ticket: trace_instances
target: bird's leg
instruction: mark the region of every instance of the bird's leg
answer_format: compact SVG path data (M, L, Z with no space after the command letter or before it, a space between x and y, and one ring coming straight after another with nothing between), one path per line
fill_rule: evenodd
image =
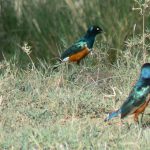
M148 97L149 99L145 102L144 107L141 118L141 124L143 119L145 109L148 105L150 101L150 97Z
M134 121L139 124L139 120L138 119L139 113L135 113L134 116Z
M144 112L150 101L150 97L143 105L134 112L134 121L137 122L138 122L138 116L141 112L142 114L140 123L141 122L142 123Z
M148 105L150 101L150 97L147 98L149 98L145 104L145 107L142 113L141 120L141 124L143 119L145 109Z
M81 60L77 61L77 65L80 65L80 61Z
M143 113L142 111L141 116L140 122L142 123L144 114L144 111Z

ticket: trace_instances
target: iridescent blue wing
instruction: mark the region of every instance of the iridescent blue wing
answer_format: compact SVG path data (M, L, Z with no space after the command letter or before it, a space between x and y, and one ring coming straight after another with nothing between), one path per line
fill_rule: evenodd
M142 105L146 100L146 98L150 92L150 88L148 85L147 87L143 87L136 89L138 88L134 87L130 94L129 95L129 96L126 101L125 101L121 107L121 118L125 117L127 115L132 113Z
M82 39L83 40L80 40L75 43L70 47L61 55L61 59L63 59L76 53L82 51L82 48L83 50L86 46L87 48L87 42L86 41Z

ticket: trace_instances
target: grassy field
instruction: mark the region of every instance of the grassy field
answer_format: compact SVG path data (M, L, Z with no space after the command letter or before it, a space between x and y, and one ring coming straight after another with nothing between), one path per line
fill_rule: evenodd
M145 62L150 62L149 52L150 50L150 23L149 11L150 5L149 0L145 1L128 0L124 1L116 0L108 1L94 0L90 2L83 0L79 1L63 0L58 3L58 0L47 0L43 1L37 0L24 0L6 1L2 0L0 3L0 16L2 20L0 23L0 40L2 41L0 46L0 145L0 149L20 150L68 150L72 149L85 150L117 150L148 150L150 147L150 107L147 108L144 117L143 122L138 125L134 123L133 116L129 116L121 122L119 118L115 118L109 122L103 122L108 113L118 108L127 97L132 87L139 75L141 65ZM91 23L101 25L106 33L98 37L94 46L93 54L84 59L79 66L75 64L62 64L55 70L51 69L56 65L56 57L73 41L83 33ZM133 7L138 9L132 11ZM27 41L27 45L22 44ZM3 54L3 61L1 59Z
M95 149L136 149L148 150L150 146L149 140L150 136L150 119L149 121L150 108L147 107L142 125L138 125L134 124L132 116L127 117L124 121L123 125L120 125L120 120L117 118L107 123L104 122L107 113L117 109L126 98L132 87L132 83L137 79L140 71L141 61L134 56L129 55L127 50L124 54L124 59L118 60L118 63L113 66L102 64L105 58L97 48L94 55L98 57L90 56L82 62L81 67L74 64L67 65L63 64L55 71L51 72L51 66L46 66L46 64L41 64L38 69L28 67L24 70L19 70L13 62L9 62L6 60L1 62L0 89L0 149L51 149ZM96 59L98 63L92 67L88 59L95 60Z

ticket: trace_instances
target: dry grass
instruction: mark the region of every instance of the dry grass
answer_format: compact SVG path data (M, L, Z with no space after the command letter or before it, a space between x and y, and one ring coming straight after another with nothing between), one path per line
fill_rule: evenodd
M111 66L106 66L99 62L92 67L88 61L90 59L95 59L91 57L86 59L80 67L73 64L71 66L63 65L56 72L45 72L42 68L38 69L33 69L20 70L12 63L5 61L1 63L2 69L1 68L0 83L0 145L1 149L137 149L148 149L150 146L149 142L150 134L149 125L150 125L148 112L149 113L150 109L148 108L144 117L144 126L136 126L133 122L132 116L125 119L123 125L120 125L120 120L116 118L109 123L103 121L107 113L118 108L125 99L131 89L131 84L137 79L141 64L138 60L133 57L125 63L128 55L124 55L124 60L118 60L118 64Z
M73 3L69 0L65 0L59 3L59 7L54 12L56 4L50 1L40 2L40 7L32 7L37 6L37 2L25 3L23 8L25 25L24 29L32 29L34 34L29 34L35 35L29 38L33 43L32 47L26 44L23 47L20 43L21 39L28 38L26 31L18 33L19 43L15 34L10 34L11 39L15 39L17 47L16 50L18 55L14 56L13 60L5 60L0 63L0 149L34 149L32 150L42 149L46 150L51 149L53 150L58 149L64 150L77 149L94 149L114 150L119 149L134 150L148 150L150 146L149 137L150 139L150 121L149 116L150 112L150 108L146 108L143 124L138 125L133 122L132 116L126 117L121 125L120 119L116 118L108 123L103 122L107 113L117 109L127 97L132 87L133 82L137 79L143 62L150 62L150 58L148 52L150 48L149 43L149 30L145 31L146 22L144 22L145 13L149 7L149 1L145 1L148 5L145 9L143 4L138 4L137 8L146 11L138 18L137 22L143 20L142 35L136 35L135 27L133 37L127 40L124 46L125 39L128 35L128 29L132 27L134 23L133 14L126 16L130 3L126 3L126 6L118 1L112 1L116 4L114 9L109 1L108 4L112 7L105 11L98 13L101 7L106 10L105 3L100 3L101 5L96 0L91 3L84 1L80 3ZM77 22L71 29L70 26L76 17L76 9L80 4L86 13L80 12L80 16L84 16L84 20L87 24L82 24L82 30L89 24L89 20L99 24L100 22L95 22L97 14L99 18L103 18L105 26L111 35L107 35L105 42L101 42L101 44L95 43L94 55L89 57L82 62L82 65L71 64L67 65L63 64L56 71L51 71L53 67L38 58L39 64L38 68L32 55L31 50L39 52L46 56L48 51L42 51L49 49L51 53L55 53L53 44L57 46L58 39L62 41L64 48L67 39L72 40L78 35L70 35L71 32L81 33L76 27L82 23L79 16ZM20 50L18 50L18 45L25 53L26 59L30 62L29 67L25 65L24 69L20 69L19 59L23 58L20 54ZM109 65L109 59L115 50L117 56L116 63ZM12 16L10 14L3 18L3 22L8 21L13 15L11 10ZM65 15L66 18L73 18L69 25L67 20L61 20ZM47 37L48 33L52 33L56 36ZM5 27L12 31L12 29L7 23ZM58 23L62 27L54 30ZM47 25L52 25L53 28L47 29ZM21 17L21 13L18 9L18 17ZM28 13L33 13L33 16L28 15ZM16 9L24 5L16 6ZM112 11L114 16L110 18ZM58 22L52 21L57 18ZM116 48L116 46L123 49L121 50ZM50 4L53 9L48 8ZM64 9L64 2L67 9ZM127 23L128 19L132 22ZM48 10L46 13L43 9ZM118 16L118 11L121 11ZM53 16L49 17L50 13ZM47 20L43 21L44 17ZM91 9L93 13L91 16Z

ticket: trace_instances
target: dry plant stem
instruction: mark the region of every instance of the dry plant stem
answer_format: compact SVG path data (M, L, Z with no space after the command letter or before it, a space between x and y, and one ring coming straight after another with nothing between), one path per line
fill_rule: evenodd
M142 63L145 63L146 62L147 52L145 46L145 37L146 39L145 30L145 14L146 10L149 6L149 0L145 1L142 5L141 2L139 0L135 0L135 2L140 6L138 8L134 8L133 6L133 10L137 10L141 12L140 13L142 16L142 43L143 57Z
M33 69L37 70L36 69L35 65L30 55L32 51L31 50L31 46L28 46L28 43L25 42L23 46L21 48L27 55L30 60L32 64L32 69L35 70ZM20 47L20 46L19 45L19 47Z
M30 56L29 54L28 56L32 64L32 68L35 69L36 69L35 65L31 57Z
M143 22L143 63L147 62L146 61L146 57L147 53L146 55L145 42L145 30L144 32L145 28L145 20L144 16L145 14L145 10L143 8L143 14L142 12L143 16L143 20L142 18Z

